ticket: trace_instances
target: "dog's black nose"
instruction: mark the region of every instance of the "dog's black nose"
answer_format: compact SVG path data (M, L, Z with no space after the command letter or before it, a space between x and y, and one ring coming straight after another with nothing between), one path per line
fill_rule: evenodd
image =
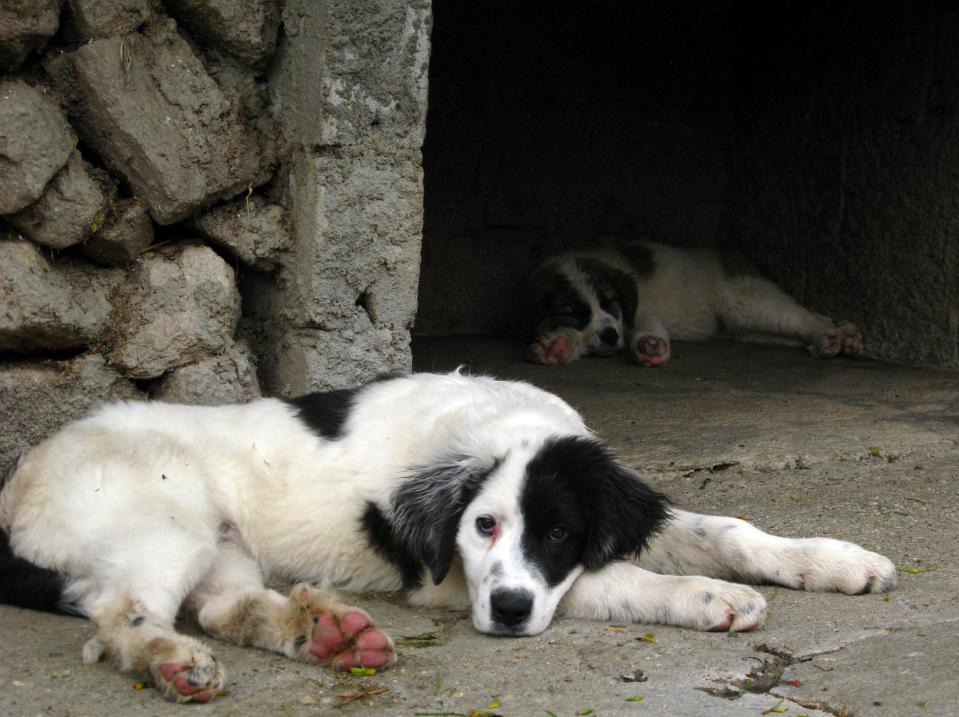
M508 627L516 627L527 619L532 609L533 603L533 595L525 590L497 590L491 594L491 608L494 619L499 623Z
M611 345L615 345L618 341L619 335L616 329L612 327L606 327L600 334L600 339L604 344Z

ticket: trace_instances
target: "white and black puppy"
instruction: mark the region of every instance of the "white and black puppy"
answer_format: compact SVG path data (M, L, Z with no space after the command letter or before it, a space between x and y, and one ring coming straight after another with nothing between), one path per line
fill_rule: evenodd
M761 277L747 260L735 254L702 249L679 249L652 242L636 242L619 246L563 254L548 260L534 273L520 301L521 308L514 321L516 332L529 344L528 359L547 365L568 363L584 355L610 356L625 348L634 361L644 366L660 366L670 359L670 339L699 340L720 336L757 340L771 340L805 346L815 356L829 358L841 353L857 356L863 349L862 335L851 322L835 322L802 307L770 281Z
M471 608L474 627L484 634L507 636L534 635L548 627L554 615L676 625L704 630L750 630L764 623L766 600L754 589L715 578L851 593L887 591L896 583L892 562L855 545L830 539L789 539L772 536L741 520L692 514L674 509L586 428L580 416L559 398L526 384L453 374L393 376L353 389L288 400L262 399L245 405L203 407L131 402L110 405L67 427L23 456L0 494L0 602L78 613L92 618L98 631L83 650L87 662L108 655L119 669L143 673L172 701L209 701L224 684L224 671L207 646L175 631L174 620L183 607L210 636L337 668L387 666L395 659L392 643L365 613L318 589L406 591L415 605ZM265 587L268 580L299 582L287 596Z

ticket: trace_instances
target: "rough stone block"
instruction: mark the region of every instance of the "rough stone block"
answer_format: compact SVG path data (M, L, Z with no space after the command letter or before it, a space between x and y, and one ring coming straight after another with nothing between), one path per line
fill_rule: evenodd
M200 246L188 246L177 251L148 253L142 257L129 284L125 285L117 299L110 340L113 346L108 359L128 376L141 379L158 377L171 369L188 364L225 348L231 342L240 312L240 296L234 282L234 272L211 248Z
M22 452L48 437L65 424L86 414L96 405L112 401L145 398L133 384L107 365L103 357L95 354L86 354L67 361L11 362L0 365L0 406L5 407L2 430L0 430L0 475L4 475Z
M60 0L5 0L0 6L0 72L11 72L17 70L32 52L43 48L47 42L57 31L59 24Z
M268 271L276 268L283 253L290 247L291 241L290 231L283 207L268 203L262 197L255 196L228 202L190 219L188 225L209 240L230 250L242 261L258 270Z
M173 15L191 31L198 39L228 52L246 64L252 66L263 66L275 50L280 17L277 0L165 0L165 4Z
M154 230L146 206L135 197L118 201L109 209L102 223L97 230L83 245L84 254L95 263L108 266L123 266L134 260L154 242Z
M168 402L203 405L217 405L246 402L261 397L254 358L245 340L230 344L222 353L207 357L196 362L173 370L162 378L155 389L151 391L151 397Z
M20 81L0 81L0 158L4 158L0 166L0 215L16 212L39 199L48 183L67 161L75 145L75 139L69 125L56 103L38 90Z
M18 212L7 217L8 221L32 240L56 249L64 249L81 241L98 228L106 210L107 198L90 165L83 161L78 151L74 151L67 163L54 177L39 200Z
M106 329L111 311L110 292L122 280L122 271L97 269L65 259L52 266L34 243L9 237L0 240L0 351L22 353L43 350L73 349L92 345Z
M114 171L126 178L160 225L179 221L202 207L241 192L258 178L262 155L258 136L239 117L201 62L170 22L151 24L146 35L137 34L92 41L72 54L70 87L59 87L74 103L70 110L81 136ZM52 76L57 83L67 82L60 62Z
M154 2L150 0L70 0L67 4L68 9L65 20L67 32L71 39L81 42L131 33L138 29L154 15Z

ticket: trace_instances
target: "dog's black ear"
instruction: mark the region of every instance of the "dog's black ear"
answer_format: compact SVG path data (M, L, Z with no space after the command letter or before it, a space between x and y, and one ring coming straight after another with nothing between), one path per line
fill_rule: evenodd
M605 449L604 454L585 484L589 489L584 498L589 520L589 532L583 562L587 569L598 569L612 560L641 552L669 516L667 497L654 490L634 471L618 463Z
M394 538L412 555L426 565L435 584L439 584L447 575L455 554L457 533L462 514L497 463L484 464L472 458L458 457L414 470L392 497L392 526Z

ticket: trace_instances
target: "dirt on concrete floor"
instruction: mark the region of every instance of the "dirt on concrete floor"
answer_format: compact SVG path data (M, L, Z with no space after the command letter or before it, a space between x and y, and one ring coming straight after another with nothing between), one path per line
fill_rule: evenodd
M954 714L959 708L959 688L952 672L959 629L959 439L959 374L855 360L819 361L791 348L728 343L677 344L668 367L639 369L622 358L586 359L566 367L546 368L523 364L521 347L495 340L421 340L414 348L417 370L448 370L467 363L472 371L532 381L568 399L630 464L646 474L681 507L701 512L750 517L758 527L787 536L825 535L854 541L891 557L901 569L899 588L887 595L808 594L777 587L760 587L771 607L765 628L750 634L707 634L660 626L559 620L537 638L499 639L477 635L465 614L412 609L397 595L361 595L357 601L400 641L400 660L394 669L368 677L336 675L260 651L216 644L217 654L227 669L229 694L206 706L175 706L106 665L84 666L79 651L93 630L82 620L0 608L0 714L12 717L205 714L212 715L469 715L471 710L503 715L637 715L730 716L771 714L864 716Z

